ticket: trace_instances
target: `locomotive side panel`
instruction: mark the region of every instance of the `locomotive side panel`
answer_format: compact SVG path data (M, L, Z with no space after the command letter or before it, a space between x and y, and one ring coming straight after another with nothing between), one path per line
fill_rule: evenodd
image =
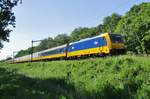
M105 37L103 36L104 37L98 36L96 37L94 37L89 39L81 40L81 41L70 44L69 48L68 49L68 57L77 56L86 55L95 54L99 54L104 52L105 51L99 49L108 49L107 45L107 41Z

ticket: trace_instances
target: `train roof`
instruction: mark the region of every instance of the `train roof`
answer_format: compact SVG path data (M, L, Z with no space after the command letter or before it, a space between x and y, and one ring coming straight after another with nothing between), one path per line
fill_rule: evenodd
M104 33L102 34L101 34L97 36L88 38L82 39L78 41L74 42L71 42L70 45L73 44L79 43L85 41L90 40L96 38L105 36L105 35L109 33Z
M41 53L54 50L61 48L63 48L67 46L67 44L66 44L59 46L47 49L48 50L44 50L33 54L36 54L39 53L37 54Z
M14 59L20 59L28 57L31 57L31 54L30 54L16 58Z

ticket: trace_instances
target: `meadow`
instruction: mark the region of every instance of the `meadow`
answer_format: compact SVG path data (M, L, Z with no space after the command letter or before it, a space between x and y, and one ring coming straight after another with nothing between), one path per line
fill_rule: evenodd
M99 58L91 58L79 60L67 60L43 62L23 63L16 64L11 64L4 62L0 62L0 99L150 99L150 57L135 56L127 55L122 56L118 56Z

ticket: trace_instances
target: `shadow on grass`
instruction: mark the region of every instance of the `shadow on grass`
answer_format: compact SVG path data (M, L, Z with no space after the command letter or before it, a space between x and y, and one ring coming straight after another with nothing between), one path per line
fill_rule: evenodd
M94 92L90 93L85 91L79 91L72 85L66 83L64 79L51 79L43 80L30 78L23 75L17 74L15 70L13 71L7 71L6 69L2 68L0 68L0 99L113 99L127 99L131 98L129 93L127 92L131 91L132 94L136 93L137 88L136 87L136 84L133 83L133 85L129 86L131 84L127 84L126 88L127 89L120 90L122 89L117 89L113 86L108 83L109 84L104 85L103 89L102 90L98 92ZM132 92L131 88L134 90ZM127 88L130 87L130 90ZM133 89L132 87L134 86L135 86Z
M6 69L2 68L0 68L0 99L70 99L74 97L76 97L74 92L74 87L66 83L65 82L63 79L51 79L43 80L30 78L19 74L16 74L16 71L7 71Z

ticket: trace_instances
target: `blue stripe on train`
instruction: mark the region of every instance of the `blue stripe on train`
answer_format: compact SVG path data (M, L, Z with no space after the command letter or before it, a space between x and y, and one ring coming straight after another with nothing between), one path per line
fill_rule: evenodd
M83 41L82 41L75 43L71 44L68 49L68 52L74 52L72 51L82 50L86 49L100 47L108 45L107 44L106 38L104 37L97 37L92 39L91 39Z

